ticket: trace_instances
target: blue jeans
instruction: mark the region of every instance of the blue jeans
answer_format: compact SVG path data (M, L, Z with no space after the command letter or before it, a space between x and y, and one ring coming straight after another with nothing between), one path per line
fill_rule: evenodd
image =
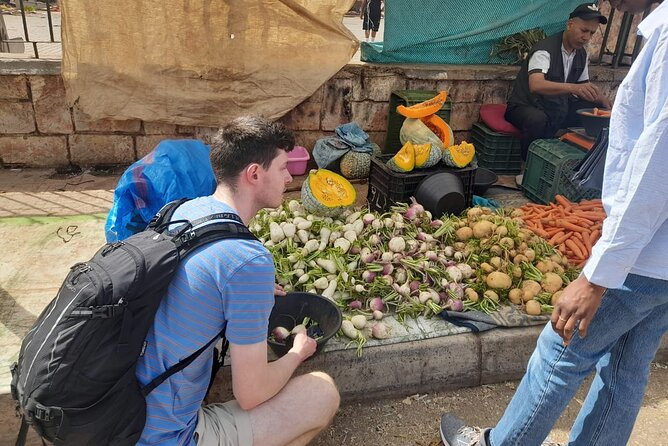
M584 339L575 334L569 347L564 347L561 339L548 323L538 339L537 346L530 359L526 373L499 423L491 430L491 446L539 446L549 433L556 421L590 372L595 368L596 374L585 401L571 430L569 446L603 446L626 445L642 402L649 375L649 368L663 336L668 330L668 281L630 274L621 289L608 289Z

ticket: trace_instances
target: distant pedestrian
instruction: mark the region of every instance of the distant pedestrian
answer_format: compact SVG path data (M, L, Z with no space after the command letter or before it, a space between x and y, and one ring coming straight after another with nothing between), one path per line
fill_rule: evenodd
M644 39L644 46L619 88L612 113L603 184L602 198L606 213L602 234L580 276L568 285L557 302L549 324L542 331L524 377L503 416L493 429L475 430L451 414L441 418L441 436L446 446L537 446L542 443L587 376L594 371L595 376L570 433L569 446L614 446L627 444L642 402L649 376L650 366L663 337L668 331L668 198L663 187L668 156L668 3L663 3L639 24L638 30ZM609 0L614 8L634 13L642 12L657 0ZM649 444L666 444L666 439L656 438Z
M381 5L384 0L363 0L360 12L360 17L363 22L363 29L365 32L365 41L369 42L369 40L374 43L377 32L378 32L381 18Z

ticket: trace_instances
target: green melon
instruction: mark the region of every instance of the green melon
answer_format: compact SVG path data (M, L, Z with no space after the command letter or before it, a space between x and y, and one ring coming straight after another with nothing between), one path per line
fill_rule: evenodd
M367 178L369 175L372 155L368 153L357 152L350 149L340 160L340 171L343 176L349 179L354 179Z
M342 176L327 169L319 169L317 170L311 170L307 178L302 185L301 192L301 198L303 206L309 213L321 216L337 217L341 213L355 204L356 198L356 190L348 180Z

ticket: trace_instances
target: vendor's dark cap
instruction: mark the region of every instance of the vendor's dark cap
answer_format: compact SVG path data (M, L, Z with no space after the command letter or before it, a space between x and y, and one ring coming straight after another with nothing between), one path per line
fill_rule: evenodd
M580 5L573 10L569 16L569 20L576 17L586 20L592 20L597 19L602 24L607 24L607 18L600 13L598 6L594 3L586 3Z

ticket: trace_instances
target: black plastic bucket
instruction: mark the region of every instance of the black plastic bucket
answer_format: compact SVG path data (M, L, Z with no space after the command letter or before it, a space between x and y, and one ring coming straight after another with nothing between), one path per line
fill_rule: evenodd
M440 172L429 176L420 183L415 193L415 198L424 208L430 212L434 218L438 218L445 214L460 214L467 206L463 184L460 178L452 173L444 172Z
M302 322L304 318L308 317L317 322L323 333L322 337L317 340L317 352L321 350L324 344L339 331L342 323L342 315L340 310L334 302L322 296L305 292L293 292L283 296L275 296L275 303L269 318L268 336L275 327L280 326L290 330L296 325ZM284 356L292 346L292 336L285 344L273 341L268 339L268 344L277 356Z

